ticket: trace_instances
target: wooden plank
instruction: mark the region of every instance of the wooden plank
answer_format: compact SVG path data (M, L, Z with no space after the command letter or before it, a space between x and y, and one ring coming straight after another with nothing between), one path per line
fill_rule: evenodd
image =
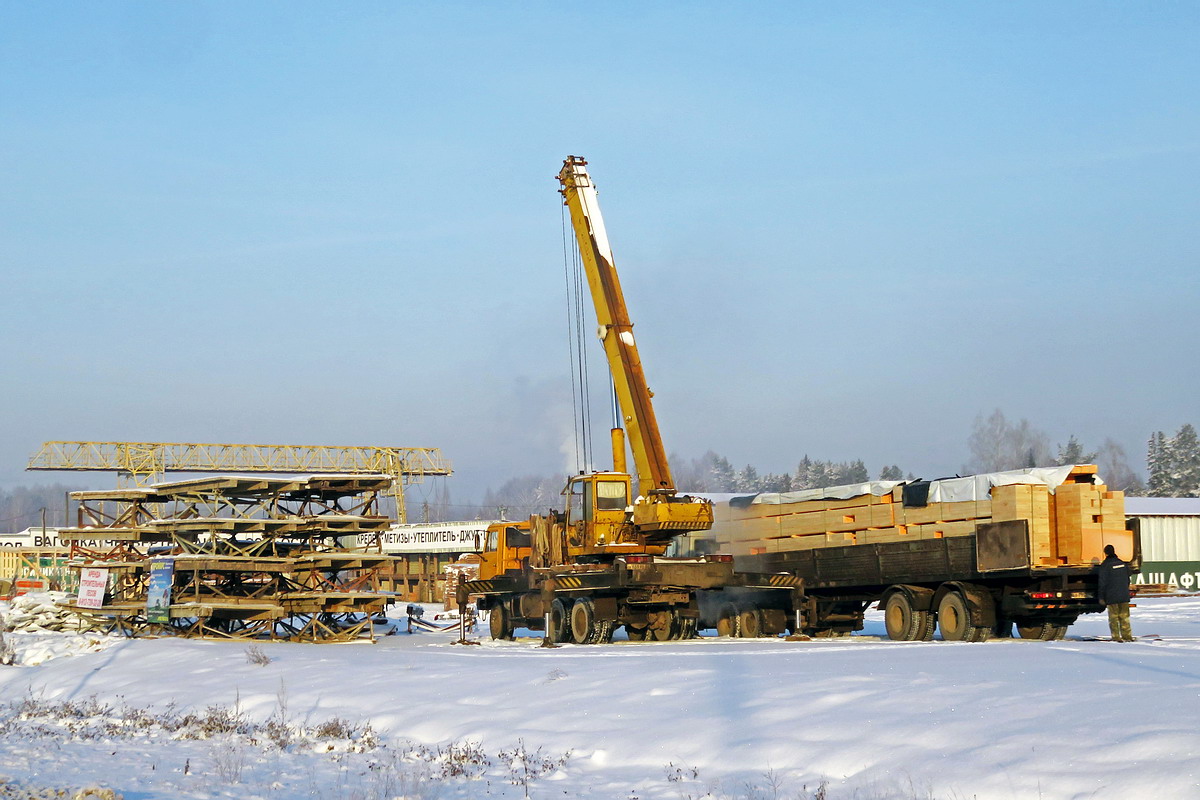
M752 541L781 535L781 527L779 518L767 519L757 519L749 518L730 523L727 527L722 527L718 542Z
M830 532L847 532L892 526L896 523L894 512L895 504L877 504L869 506L853 507L825 511L826 530Z
M1056 554L1060 563L1073 564L1089 563L1096 554L1095 549L1098 543L1102 543L1102 532L1100 500L1102 494L1097 486L1080 483L1065 483L1057 488L1054 503L1058 550Z
M820 533L811 535L782 537L766 540L761 543L765 552L785 552L799 550L817 549L829 546L830 536L839 537L837 543L841 543L842 534L830 534Z
M909 507L897 506L902 509L903 513L897 515L897 522L907 525L919 525L941 521L943 514L942 503L931 503L922 507Z
M1027 486L1029 497L1028 504L1031 563L1047 565L1055 562L1056 554L1053 527L1051 520L1049 487L1043 485Z
M958 521L931 523L918 526L909 526L909 535L921 539L927 539L946 538L971 535L975 533L976 523L973 519L972 520Z
M918 534L907 526L894 526L885 528L874 529L858 532L858 543L887 543L917 540Z
M798 513L779 518L780 525L779 533L785 535L806 535L822 533L826 532L828 528L826 515L826 511L815 511L806 513Z

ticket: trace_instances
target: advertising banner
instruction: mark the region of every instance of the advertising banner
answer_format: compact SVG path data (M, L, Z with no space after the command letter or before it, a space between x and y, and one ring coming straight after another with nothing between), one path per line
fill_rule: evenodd
M470 522L428 523L397 525L379 535L383 552L388 554L421 553L456 553L475 552L486 538L487 528L491 521L474 521ZM375 534L358 534L357 546L366 547L373 543Z
M99 609L103 606L103 602L108 580L108 570L101 568L86 568L81 570L79 590L77 596L77 606L84 608Z
M169 612L174 565L174 558L157 558L151 560L147 598L146 617L149 622L162 623L170 622Z

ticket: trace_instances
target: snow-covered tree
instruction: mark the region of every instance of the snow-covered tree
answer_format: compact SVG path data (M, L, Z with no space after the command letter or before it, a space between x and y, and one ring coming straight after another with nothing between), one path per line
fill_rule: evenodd
M800 490L814 488L816 484L815 467L814 463L806 453L799 463L793 476L792 483L793 490Z
M898 465L892 465L883 467L880 473L880 480L885 481L899 481L904 480L904 473Z
M1098 451L1086 452L1075 436L1071 435L1065 445L1058 445L1058 454L1055 462L1058 466L1080 464L1094 464L1099 454Z
M757 470L754 466L747 464L745 468L738 472L735 480L734 491L743 492L756 492L761 491L760 484L761 482Z
M1195 428L1189 423L1182 426L1171 442L1173 497L1200 497L1200 439Z
M862 460L856 460L847 464L844 473L845 478L844 483L862 483L870 480L869 472Z
M1171 475L1172 469L1170 447L1163 431L1157 431L1152 434L1149 440L1147 448L1147 466L1148 474L1147 493L1151 496L1169 496L1171 491Z

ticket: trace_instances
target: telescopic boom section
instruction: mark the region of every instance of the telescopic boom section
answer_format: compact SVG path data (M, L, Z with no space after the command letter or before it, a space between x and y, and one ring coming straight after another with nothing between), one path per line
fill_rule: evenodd
M632 452L642 494L674 495L675 490L643 370L598 202L595 188L586 170L586 160L570 155L565 161L559 177L565 202L569 210L599 323L598 335L603 343Z

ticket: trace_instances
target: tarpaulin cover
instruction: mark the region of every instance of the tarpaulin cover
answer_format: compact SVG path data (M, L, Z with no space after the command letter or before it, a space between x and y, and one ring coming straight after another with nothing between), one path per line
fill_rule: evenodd
M1061 467L1033 468L935 480L929 482L928 502L957 502L988 499L993 486L1020 484L1047 486L1051 494L1069 477L1075 465L1066 465ZM869 494L880 496L891 493L895 487L904 483L897 481L873 481L819 489L811 489L782 493L764 493L731 497L729 501L730 507L743 508L753 504L785 504L824 499L844 500Z

